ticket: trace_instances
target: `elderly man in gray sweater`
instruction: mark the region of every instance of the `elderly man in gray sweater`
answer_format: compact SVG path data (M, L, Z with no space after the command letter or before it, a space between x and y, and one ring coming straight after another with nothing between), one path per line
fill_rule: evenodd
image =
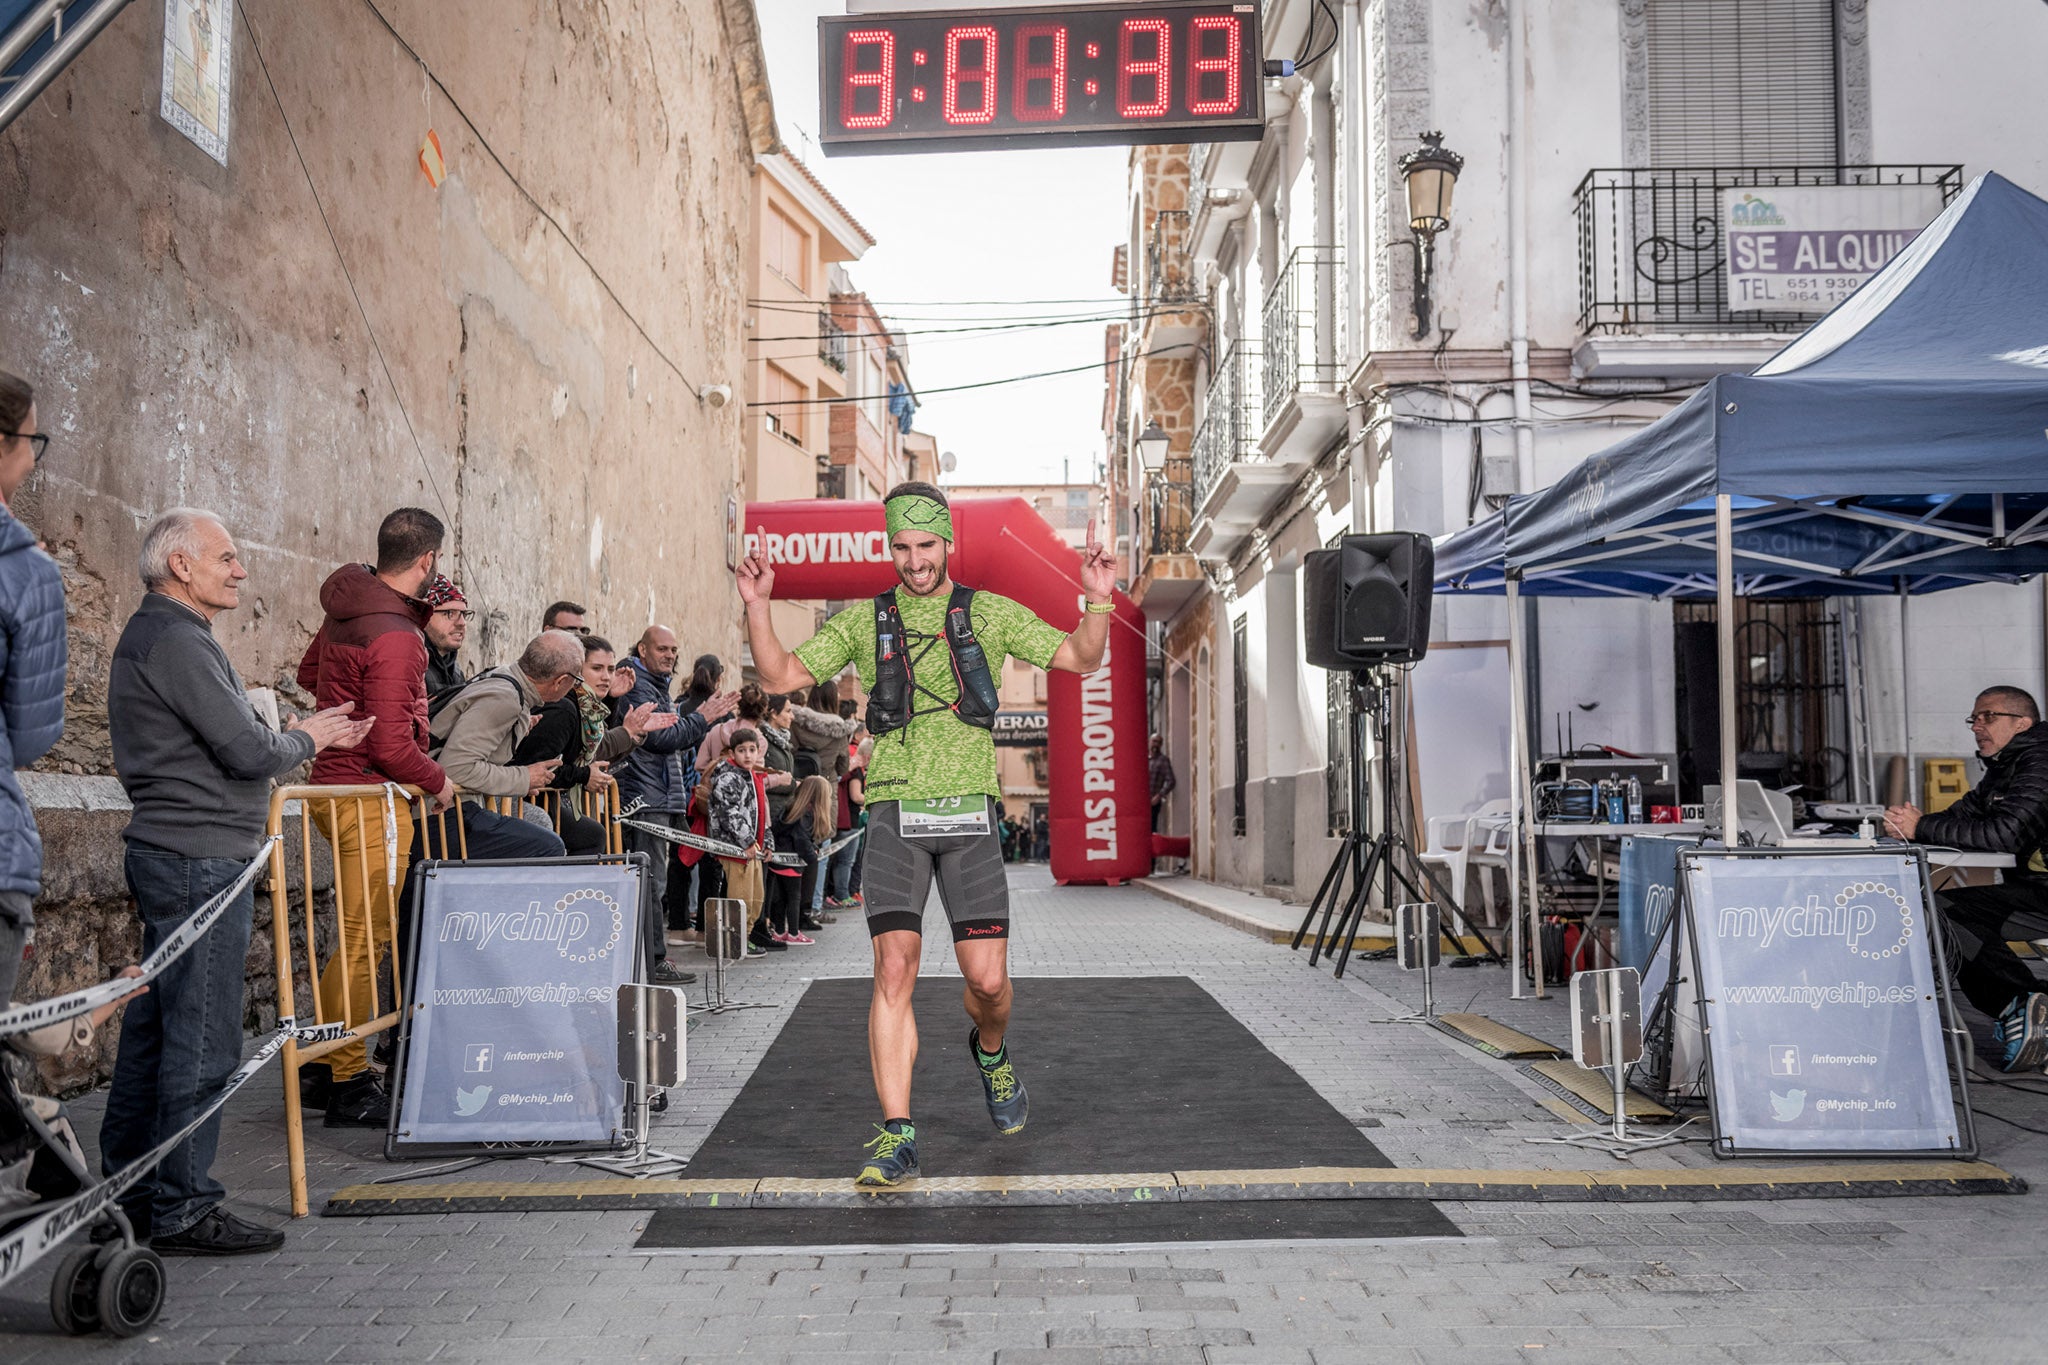
M181 508L163 514L145 532L139 569L147 594L119 638L111 669L108 706L114 765L134 810L126 829L124 871L141 920L145 954L241 875L262 846L272 779L291 771L328 746L354 747L372 724L348 718L349 705L317 713L276 733L259 718L210 624L222 612L237 607L246 573L228 529L210 512ZM254 904L253 885L243 887L208 933L127 1007L100 1142L103 1170L117 1172L184 1127L225 1082L242 1057L245 966ZM129 1217L161 1254L244 1255L281 1247L283 1233L242 1219L222 1206L225 1190L210 1174L221 1119L217 1113L121 1198Z

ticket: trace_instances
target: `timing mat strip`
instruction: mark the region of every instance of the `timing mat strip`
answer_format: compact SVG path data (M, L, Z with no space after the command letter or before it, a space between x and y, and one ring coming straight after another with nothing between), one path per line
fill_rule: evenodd
M1528 1170L1321 1167L1050 1176L926 1177L886 1191L857 1187L848 1179L600 1179L529 1182L421 1182L348 1186L330 1196L323 1212L330 1216L693 1208L704 1209L1047 1206L1088 1203L1227 1202L1254 1200L1426 1199L1435 1201L1640 1202L2002 1194L2025 1193L2026 1181L1986 1162L1921 1161L1740 1166L1721 1163L1700 1169Z
M1606 1073L1581 1067L1566 1059L1550 1059L1529 1063L1526 1070L1572 1098L1582 1102L1604 1117L1611 1117L1613 1108L1613 1080ZM1655 1100L1631 1090L1625 1094L1626 1117L1650 1120L1664 1120L1676 1117L1672 1110Z
M1456 1037L1495 1057L1515 1059L1526 1058L1560 1058L1567 1055L1566 1050L1500 1023L1484 1015L1469 1013L1450 1013L1436 1016L1439 1026Z

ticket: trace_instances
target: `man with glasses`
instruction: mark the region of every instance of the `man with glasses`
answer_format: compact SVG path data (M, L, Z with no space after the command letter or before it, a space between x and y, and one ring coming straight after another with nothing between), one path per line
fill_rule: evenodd
M464 594L446 575L436 574L422 595L431 610L423 629L427 643L426 685L430 720L468 681L458 657L475 612L468 608Z
M36 534L13 516L10 505L46 449L47 438L39 434L33 390L26 381L0 370L0 750L11 760L0 766L0 1005L9 1000L32 924L32 903L40 888L42 850L32 811L13 774L40 759L62 737L67 653L64 592L58 566L39 548Z
M2017 864L2002 885L1959 888L1937 894L1937 904L1946 920L1957 984L1976 1007L1996 1020L2001 1065L2010 1072L2040 1071L2048 1060L2048 996L2028 965L2009 946L2010 941L2032 941L2048 935L2048 739L2035 698L2022 688L2000 685L1980 692L1968 720L1985 773L1983 779L1955 804L1940 812L1923 813L1911 804L1888 808L1883 819L1886 832L1921 844L2010 854Z

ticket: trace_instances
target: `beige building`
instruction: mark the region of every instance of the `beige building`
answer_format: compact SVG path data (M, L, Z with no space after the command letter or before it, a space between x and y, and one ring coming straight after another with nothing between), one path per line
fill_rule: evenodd
M837 319L832 285L842 263L858 260L875 241L804 163L780 149L755 163L751 189L753 232L748 247L749 302L747 319L746 418L742 430L743 488L746 501L800 500L836 495L831 436L835 416L863 373L846 330ZM819 603L776 602L773 609L778 633L787 640L805 639L817 626Z

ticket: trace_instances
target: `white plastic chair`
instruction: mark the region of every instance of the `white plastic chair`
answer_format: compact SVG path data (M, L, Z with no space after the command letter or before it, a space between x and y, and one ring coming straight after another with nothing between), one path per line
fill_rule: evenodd
M1451 894L1460 911L1465 910L1468 872L1475 865L1482 867L1481 884L1489 922L1492 918L1493 896L1491 879L1482 869L1493 866L1505 868L1510 836L1504 821L1510 806L1506 800L1493 800L1466 814L1428 818L1425 823L1425 848L1419 856L1424 863L1443 866ZM1455 830L1455 842L1446 839Z

